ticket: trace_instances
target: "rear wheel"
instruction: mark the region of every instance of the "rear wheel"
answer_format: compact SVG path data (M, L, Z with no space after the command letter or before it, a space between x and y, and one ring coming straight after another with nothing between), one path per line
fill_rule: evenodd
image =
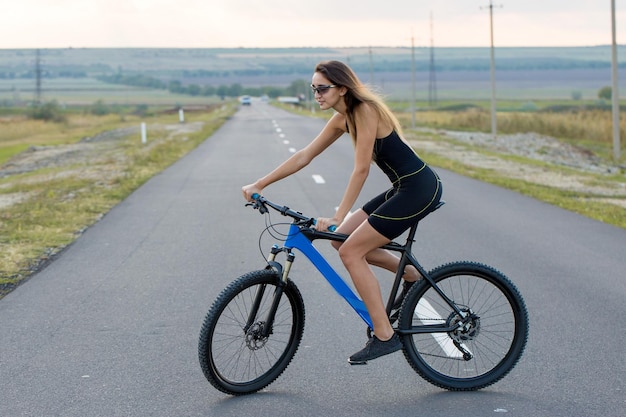
M304 305L301 294L291 279L284 285L276 271L267 269L248 273L233 281L218 297L207 314L201 329L198 348L200 365L206 378L214 387L223 392L234 395L253 393L269 385L287 368L300 343L303 332L305 316ZM276 295L283 290L272 324L268 330L268 315Z
M461 310L461 315L454 311L425 279L412 287L402 304L398 329L410 329L414 326L436 325L441 327L458 326L450 332L403 334L405 357L417 373L433 384L449 390L475 390L491 385L505 376L518 362L525 347L528 335L528 313L524 302L518 290L508 278L498 271L486 265L470 262L458 262L437 267L429 274L443 292Z

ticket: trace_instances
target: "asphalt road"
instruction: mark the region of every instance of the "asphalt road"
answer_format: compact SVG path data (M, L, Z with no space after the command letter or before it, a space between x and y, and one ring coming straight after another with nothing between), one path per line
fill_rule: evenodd
M243 273L264 266L258 243L265 219L245 206L239 188L261 175L307 143L321 129L322 121L302 118L257 102L245 107L196 150L140 188L83 235L55 261L0 302L0 416L309 416L490 416L626 416L626 324L626 232L499 188L440 170L447 205L421 222L415 252L427 268L452 260L475 260L493 265L508 275L524 294L530 314L531 332L525 355L515 369L498 384L475 393L452 393L436 388L418 377L399 353L370 362L367 366L351 367L345 359L365 344L365 326L301 255L291 274L304 296L307 318L303 341L291 365L277 381L258 394L237 398L219 393L204 379L197 360L197 338L207 308L226 284ZM352 146L347 136L300 173L265 190L265 196L311 215L330 216L339 202L352 167ZM363 195L370 196L389 185L374 166ZM337 256L322 242L321 250L341 269ZM274 241L266 235L261 241L264 254ZM378 271L384 288L392 276Z

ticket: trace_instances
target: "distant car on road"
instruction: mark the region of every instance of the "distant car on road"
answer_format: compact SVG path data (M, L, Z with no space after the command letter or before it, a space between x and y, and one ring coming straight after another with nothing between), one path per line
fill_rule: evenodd
M251 97L247 95L243 95L245 96L241 96L239 100L242 105L251 105Z

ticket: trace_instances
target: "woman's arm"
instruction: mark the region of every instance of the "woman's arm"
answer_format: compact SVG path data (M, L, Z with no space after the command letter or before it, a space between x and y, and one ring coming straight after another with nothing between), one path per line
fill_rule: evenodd
M343 197L336 214L337 220L343 220L354 205L368 176L372 160L374 146L379 120L378 115L375 110L366 104L362 104L355 109L355 119L357 130L354 164L354 168Z
M304 148L298 151L276 168L269 173L252 184L247 185L242 188L245 200L250 200L253 194L257 193L260 194L263 189L269 185L285 178L300 170L309 164L312 160L326 149L340 137L345 131L345 117L337 113L330 119L317 137Z
M333 218L319 218L316 227L319 230L326 230L329 226L341 224L355 203L368 176L370 167L372 162L372 157L379 121L378 113L367 104L361 104L356 110L356 117L357 135L355 151L354 166L353 170L343 197Z

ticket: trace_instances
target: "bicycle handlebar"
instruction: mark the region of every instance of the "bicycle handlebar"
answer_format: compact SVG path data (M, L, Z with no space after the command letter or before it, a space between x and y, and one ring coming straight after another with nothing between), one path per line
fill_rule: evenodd
M305 216L302 213L291 210L288 206L281 206L268 200L264 197L256 193L252 195L254 201L245 205L251 205L254 209L258 209L261 214L264 214L268 212L268 206L286 216L293 218L296 222L308 227L310 227L316 223L316 219ZM331 225L328 231L334 232L338 226L335 225Z

